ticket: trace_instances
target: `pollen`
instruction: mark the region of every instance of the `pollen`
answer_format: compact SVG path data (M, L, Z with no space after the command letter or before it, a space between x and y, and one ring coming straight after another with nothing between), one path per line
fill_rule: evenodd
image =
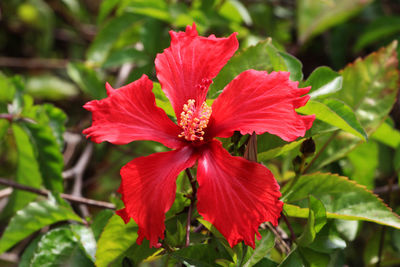
M212 112L212 108L207 105L204 101L200 107L196 106L195 100L189 99L187 103L183 105L183 110L180 116L180 120L179 124L183 131L177 136L184 138L189 141L203 141L204 139L203 137L205 133L204 130L207 126Z

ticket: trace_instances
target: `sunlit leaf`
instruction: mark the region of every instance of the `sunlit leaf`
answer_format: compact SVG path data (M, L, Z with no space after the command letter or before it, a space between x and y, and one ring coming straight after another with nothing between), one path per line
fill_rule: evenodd
M113 215L108 222L99 238L97 246L96 257L96 266L100 267L107 266L115 260L126 252L131 246L135 244L137 236L138 227L132 219L127 225L118 215Z
M330 95L330 97L339 99L347 104L355 113L356 117L369 137L380 126L388 115L394 103L398 89L398 85L399 74L397 68L397 56L396 51L397 43L396 41L388 46L370 55L363 59L357 59L353 64L349 64L346 68L339 72L343 78L343 83L342 90ZM328 149L324 150L319 157L314 163L310 171L313 171L341 158L347 154L361 143L358 138L353 138L344 133L337 136L330 144ZM317 143L325 143L329 137L321 136Z
M85 253L85 254L90 260L94 262L95 260L95 255L97 246L95 238L92 229L88 227L82 225L76 224L72 224L74 225L70 225L70 229L71 229L75 237L79 243Z
M340 74L325 66L319 67L314 70L307 79L302 85L302 87L312 86L311 87L309 94L312 98L316 98L316 97L328 95L335 92L339 91L342 87L343 79Z
M377 129L389 112L393 106L398 88L397 83L399 78L399 74L397 68L398 63L396 54L397 42L395 41L388 46L379 50L379 51L370 55L363 59L357 59L354 63L349 65L340 72L343 78L343 85L341 90L331 96L336 97L344 102L354 110L358 119L363 127L369 135Z
M34 254L31 260L30 266L35 267L54 267L66 264L70 261L73 254L81 252L80 251L77 238L74 235L70 228L66 227L59 228L53 229L43 235L39 241ZM81 256L79 262L79 266L91 266L87 264L88 258L85 263L85 258Z
M81 220L71 209L64 206L59 206L49 201L43 201L41 202L35 202L31 203L24 208L18 211L10 221L0 240L0 253L3 253L28 236L46 226L62 221L71 220L81 222Z
M349 220L361 220L374 222L380 224L389 226L400 229L400 220L399 216L391 211L379 198L364 187L353 182L344 177L332 174L328 174L316 173L317 174L306 175L302 176L293 187L286 197L286 203L295 205L285 205L284 209L288 216L307 218L308 214L308 208L305 208L301 200L305 199L311 194L322 202L326 209L327 218L335 218Z
M394 128L392 124L394 123L385 122L384 123L380 125L378 129L372 134L371 138L380 142L392 148L397 148L400 144L400 131L395 129Z
M129 1L126 1L127 4L123 7L126 12L129 12L133 14L146 16L152 18L157 19L162 21L171 22L171 16L168 11L168 6L166 2L161 0L145 0L147 1L139 0L133 0Z
M92 231L95 238L97 240L99 239L100 235L104 228L107 224L110 219L115 213L114 211L107 209L101 211L95 216L91 225Z
M319 100L321 101L313 100L309 100L306 105L298 109L297 108L297 112L307 115L315 114L316 118L324 122L332 125L347 132L351 133L365 140L367 139L367 135L357 119L351 108L342 102L334 99Z

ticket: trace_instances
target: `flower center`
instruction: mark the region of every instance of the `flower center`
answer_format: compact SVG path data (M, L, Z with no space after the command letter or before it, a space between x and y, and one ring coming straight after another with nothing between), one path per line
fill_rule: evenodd
M212 108L207 105L204 101L200 107L196 107L195 100L189 99L187 103L183 106L183 110L180 116L180 120L179 124L183 130L178 136L184 138L189 141L201 141L204 139L203 136L205 132L203 131L207 126L210 117L212 112Z

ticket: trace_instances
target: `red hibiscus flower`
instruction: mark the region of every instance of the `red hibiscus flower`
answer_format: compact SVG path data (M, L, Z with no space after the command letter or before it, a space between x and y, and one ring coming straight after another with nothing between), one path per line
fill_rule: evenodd
M288 72L276 72L268 73L264 71L248 70L240 74L224 88L223 91L210 107L205 102L208 89L213 79L232 56L239 46L235 33L227 38L217 38L213 35L206 37L198 36L195 25L187 27L185 32L170 32L172 45L157 56L155 62L157 77L164 92L171 102L177 118L177 124L170 120L164 111L156 106L155 97L152 91L152 83L146 75L134 82L115 90L107 83L107 99L90 101L83 107L93 113L93 125L82 132L96 142L106 141L116 144L125 144L137 140L151 140L159 142L174 150L133 159L121 169L122 182L119 190L126 208L117 211L127 224L131 217L139 226L137 242L140 244L144 238L150 240L150 246L158 246L159 239L163 239L165 214L170 208L175 198L177 176L182 171L193 166L197 162L197 181L199 186L197 196L197 210L204 219L212 223L224 236L232 247L242 240L254 248L254 235L260 236L258 230L259 224L268 221L277 226L283 204L280 200L279 186L270 171L263 165L230 155L215 137L230 137L235 130L244 135L253 133L260 134L267 132L277 135L287 141L293 141L311 127L315 116L300 116L294 110L305 105L309 98L306 94L310 88L298 88L298 83L290 81Z

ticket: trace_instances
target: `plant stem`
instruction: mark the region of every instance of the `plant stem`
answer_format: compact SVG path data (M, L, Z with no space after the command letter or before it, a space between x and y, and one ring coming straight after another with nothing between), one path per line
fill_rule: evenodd
M302 170L301 174L305 174L315 162L319 157L322 153L333 140L337 135L340 131L341 130L336 130L329 138L317 153L313 158L309 164Z
M186 241L185 246L188 247L190 243L190 233L191 219L194 206L196 200L196 196L197 190L196 183L189 169L186 169L185 171L186 173L192 188L192 193L190 197L190 201L191 201L189 208L187 217L186 234Z
M291 225L284 213L283 211L281 214L281 215L285 222L285 223L287 226L290 232L290 237L292 241L292 242L296 242L296 240L297 238Z
M111 203L80 197L75 196L67 194L61 193L60 195L62 198L71 202L92 206L109 209L115 209L115 205ZM47 197L49 193L52 193L50 191L42 189L35 188L21 184L15 182L10 180L6 179L0 177L0 184L4 185L9 186L16 189L26 191Z

